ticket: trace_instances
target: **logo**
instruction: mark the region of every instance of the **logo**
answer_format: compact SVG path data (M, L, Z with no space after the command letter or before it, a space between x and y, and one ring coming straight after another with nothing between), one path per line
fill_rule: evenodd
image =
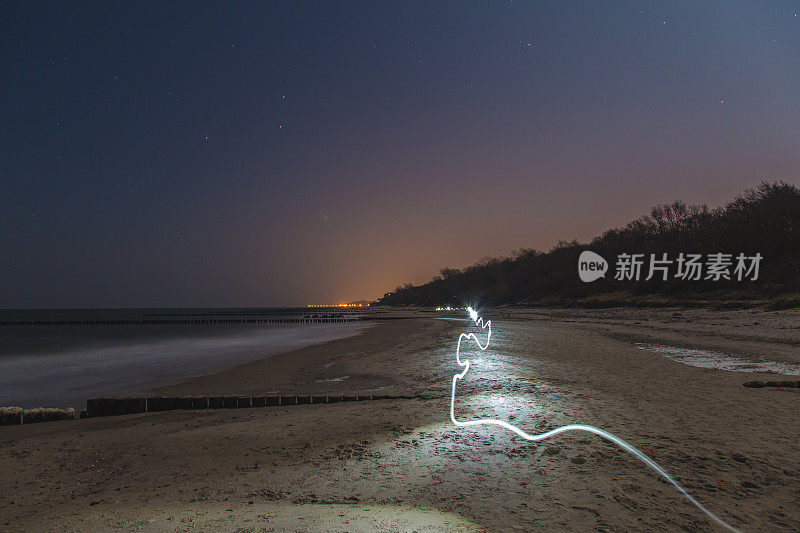
M591 251L586 250L581 253L578 260L578 271L580 279L584 282L592 282L604 276L608 269L608 263L603 257Z

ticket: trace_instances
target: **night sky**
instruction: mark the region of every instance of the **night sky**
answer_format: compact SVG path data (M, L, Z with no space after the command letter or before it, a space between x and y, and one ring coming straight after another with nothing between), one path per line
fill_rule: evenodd
M403 282L426 282L443 266L462 267L488 255L505 255L520 247L548 249L560 239L586 239L645 213L653 204L678 199L715 206L767 178L798 182L800 166L800 8L795 2L592 2L571 3L483 2L355 3L332 2L232 3L5 2L0 9L0 172L0 307L265 306L329 303L377 297Z

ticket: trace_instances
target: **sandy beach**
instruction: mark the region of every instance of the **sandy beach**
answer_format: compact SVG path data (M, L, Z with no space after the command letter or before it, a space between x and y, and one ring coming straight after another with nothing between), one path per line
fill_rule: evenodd
M709 519L637 459L595 435L572 433L531 444L500 428L452 426L448 414L456 341L461 331L479 331L466 319L438 319L434 313L413 312L411 319L382 321L359 335L260 360L153 390L168 395L281 393L330 394L350 392L417 395L412 399L224 410L181 411L0 427L0 529L10 531L134 530L153 531L516 531L591 530L672 531L718 530ZM591 424L612 432L651 456L710 510L742 530L799 530L800 518L800 389L745 388L743 382L785 378L771 374L699 368L636 346L643 344L715 351L747 360L800 364L800 311L616 310L510 309L485 310L495 329L488 351L469 355L473 366L458 388L456 414L462 420L492 416L534 433L569 423Z

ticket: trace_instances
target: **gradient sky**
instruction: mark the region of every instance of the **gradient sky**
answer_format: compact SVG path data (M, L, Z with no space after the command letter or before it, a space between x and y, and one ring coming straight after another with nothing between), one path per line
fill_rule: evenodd
M800 163L800 8L795 2L691 2L645 2L423 2L365 3L322 2L242 3L5 2L0 9L0 173L0 307L265 306L328 303L378 297L399 283L428 281L442 266L465 266L487 255L505 255L520 247L547 249L559 240L586 239L641 215L652 205L676 199L718 205L765 178L798 182Z

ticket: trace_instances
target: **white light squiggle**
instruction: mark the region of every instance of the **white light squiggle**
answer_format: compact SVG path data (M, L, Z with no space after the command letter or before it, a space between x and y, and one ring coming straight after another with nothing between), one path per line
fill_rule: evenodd
M467 307L470 318L483 329L487 329L486 343L482 345L474 333L461 333L458 340L456 358L458 365L465 368L462 372L453 376L450 409L450 418L455 425L460 426L495 425L508 429L524 439L531 441L540 441L561 433L572 431L584 431L598 435L612 442L633 455L657 472L679 491L694 505L719 525L731 531L740 531L711 512L693 497L661 467L646 455L620 438L604 430L587 425L575 424L562 426L540 434L532 435L504 421L495 419L482 419L467 421L460 421L456 419L454 411L455 397L457 381L463 378L469 369L470 363L468 359L462 361L460 357L461 342L465 339L472 339L481 351L487 350L491 337L491 321L484 321L472 307Z

